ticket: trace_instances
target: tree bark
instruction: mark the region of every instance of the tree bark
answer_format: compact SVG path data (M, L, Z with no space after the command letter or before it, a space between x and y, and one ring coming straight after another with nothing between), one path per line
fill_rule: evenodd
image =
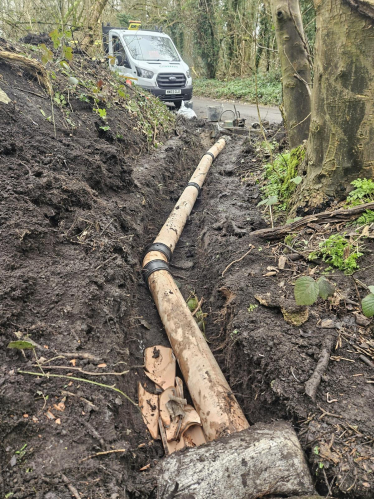
M344 199L349 191L351 181L358 178L374 178L374 24L370 9L374 12L374 0L361 1L357 0L315 0L317 22L314 86L312 101L312 116L305 163L306 177L296 193L295 204L305 212L313 210L317 207L326 207L335 199Z
M288 132L290 147L293 148L299 145L308 138L310 119L310 92L311 77L309 56L307 50L298 0L271 0L271 9L275 27L282 72L283 98L283 104L285 112L286 126Z
M95 29L100 19L102 13L108 1L109 0L96 0L92 8L88 18L87 27L87 32L81 42L81 49L86 50L94 43L94 39Z
M174 498L179 499L254 499L271 495L278 496L306 495L314 493L313 483L301 448L296 435L290 424L282 421L271 424L256 424L248 429L202 446L173 454L165 459L155 468L154 475L157 479L158 499Z

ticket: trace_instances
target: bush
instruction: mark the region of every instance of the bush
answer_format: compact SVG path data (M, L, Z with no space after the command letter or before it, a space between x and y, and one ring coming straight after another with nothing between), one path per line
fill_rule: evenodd
M265 165L265 173L264 178L266 183L262 188L263 196L267 198L272 196L276 196L279 202L278 209L283 210L287 209L288 202L297 185L303 180L297 174L298 167L305 157L305 150L301 145L289 152L281 153L275 157L274 162Z

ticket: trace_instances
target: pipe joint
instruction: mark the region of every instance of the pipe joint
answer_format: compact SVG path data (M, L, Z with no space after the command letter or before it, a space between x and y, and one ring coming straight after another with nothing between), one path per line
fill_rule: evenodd
M186 185L188 186L192 186L195 187L198 191L198 197L200 196L202 188L198 183L194 182L190 182Z
M212 159L212 163L215 159L215 157L213 153L209 151L205 153L202 157L202 158L207 155L211 157Z
M165 255L167 259L167 262L170 262L172 256L172 252L170 248L170 247L163 243L157 242L156 242L147 246L144 251L142 258L142 262L143 261L145 257L149 252L156 251L161 253Z
M149 287L148 281L150 276L155 272L159 271L160 270L165 270L170 273L169 264L163 260L159 259L156 259L149 262L143 267L142 272L143 278L147 286Z

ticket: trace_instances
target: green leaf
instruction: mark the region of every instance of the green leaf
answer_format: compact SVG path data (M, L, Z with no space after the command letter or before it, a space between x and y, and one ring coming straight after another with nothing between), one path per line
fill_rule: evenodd
M192 312L196 309L198 305L198 301L197 297L192 296L187 302L188 307L191 312Z
M325 300L327 297L332 296L335 292L335 286L329 281L324 277L320 277L317 282L319 289L319 296Z
M362 306L362 310L364 315L369 318L374 316L374 294L372 293L371 293L363 299L361 304Z
M266 199L260 202L259 202L257 206L261 206L263 205L270 206L276 204L278 201L278 197L276 196L271 196Z
M74 85L74 86L79 84L79 82L77 78L73 77L70 77L68 78L69 84Z
M62 36L57 29L55 29L49 33L50 38L52 39L53 43L55 49L58 48L60 43L61 37Z
M319 287L317 283L314 279L308 276L304 276L296 279L294 290L294 294L297 305L311 305L315 303L318 297L319 291Z
M47 48L45 44L42 44L38 46L42 51L42 57L41 55L42 63L45 64L46 64L53 59L53 52Z
M296 184L297 185L298 185L302 182L303 178L301 176L297 176L297 177L290 179L290 181Z
M67 46L63 46L63 54L64 58L70 61L74 58L73 57L72 47Z
M372 294L374 294L374 286L368 286L369 289Z
M19 340L17 341L13 341L8 344L7 348L18 349L18 350L33 349L35 348L35 344L34 343L30 341Z

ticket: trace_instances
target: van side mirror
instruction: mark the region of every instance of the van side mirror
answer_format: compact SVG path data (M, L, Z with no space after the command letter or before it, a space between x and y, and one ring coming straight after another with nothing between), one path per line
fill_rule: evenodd
M116 65L119 66L123 66L123 57L119 54L117 54L116 57Z

